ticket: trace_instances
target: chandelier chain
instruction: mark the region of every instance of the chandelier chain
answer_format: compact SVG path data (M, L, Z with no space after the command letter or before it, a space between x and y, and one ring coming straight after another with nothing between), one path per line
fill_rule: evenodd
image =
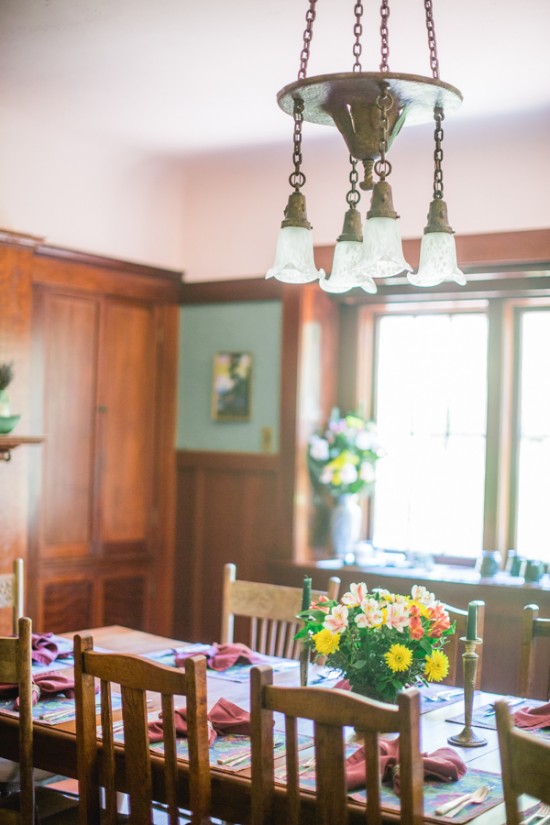
M388 147L388 142L387 138L388 132L388 120L387 113L393 104L393 97L387 90L386 85L378 97L376 101L376 105L380 110L380 138L379 151L380 157L374 165L374 170L382 182L390 174L392 168L391 164L386 158L386 154Z
M304 104L301 99L297 98L294 101L294 109L293 154L294 171L290 174L289 179L290 184L297 192L305 184L306 178L304 174L301 170L302 156L301 149L303 116Z
M361 38L363 30L361 20L363 13L363 6L361 0L358 0L355 4L354 8L355 18L355 23L353 29L355 39L353 47L353 53L355 60L353 67L353 71L361 72L362 70L361 58L362 50Z
M428 40L430 55L430 64L432 71L433 78L438 81L439 77L439 66L435 30L433 18L432 0L424 0L424 3L426 15L426 24L428 35Z
M349 176L350 185L351 187L346 196L346 200L350 208L355 208L359 202L361 195L357 189L357 185L359 176L357 170L357 161L351 154L349 158L350 159L351 169Z
M298 80L305 79L307 75L307 70L310 53L310 46L313 35L313 25L316 15L316 6L317 0L310 0L310 4L306 14L306 27L303 34L303 46L300 55L300 66L298 74Z
M390 13L389 4L389 0L382 0L380 11L381 22L380 27L381 49L381 56L380 71L384 73L389 71L388 59L389 55L389 41L388 20Z
M443 179L442 164L443 156L442 143L444 135L442 126L442 122L444 118L444 113L442 107L437 106L434 111L435 126L434 137L435 141L434 162L434 199L438 200L443 199Z

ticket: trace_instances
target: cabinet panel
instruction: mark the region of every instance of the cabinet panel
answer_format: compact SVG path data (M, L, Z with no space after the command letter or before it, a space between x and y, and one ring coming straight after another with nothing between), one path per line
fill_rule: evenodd
M147 577L145 574L140 576L115 577L107 579L104 583L103 599L104 603L102 623L108 625L123 625L131 627L142 627L145 623L147 584Z
M36 306L37 334L43 348L43 416L46 439L44 446L43 501L43 557L86 555L90 552L93 514L93 489L92 480L94 469L95 431L96 357L98 329L98 303L85 297L70 295L41 293Z
M39 600L39 610L37 626L48 631L63 632L83 628L92 627L97 624L93 610L93 583L89 580L76 579L66 580L61 580L43 582L40 587Z
M151 502L151 494L155 415L156 383L155 372L156 338L154 309L141 304L110 300L105 305L102 334L102 344L100 398L101 419L100 423L102 460L100 490L100 530L102 542L112 550L113 543L118 543L118 551L123 551L128 543L144 548L146 543Z

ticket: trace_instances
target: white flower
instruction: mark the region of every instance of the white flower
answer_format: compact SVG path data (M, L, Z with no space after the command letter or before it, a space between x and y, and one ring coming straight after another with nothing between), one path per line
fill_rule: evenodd
M425 586L414 585L411 590L412 599L417 602L425 605L430 606L434 605L435 601L435 597L433 593L429 592Z
M357 615L355 619L357 626L362 627L376 627L382 623L383 616L378 602L372 598L365 598L361 603L362 613Z
M364 462L361 466L359 475L362 480L367 483L373 482L375 478L375 473L374 466L368 462Z
M352 583L350 586L350 590L342 596L341 602L349 607L354 607L359 606L366 597L368 592L366 583Z
M358 479L358 475L357 471L354 465L348 463L343 465L340 471L340 476L342 484L350 484L354 483Z
M364 451L371 450L376 453L377 447L377 441L374 433L370 432L366 430L362 430L357 433L355 443L357 448Z
M329 445L327 441L317 436L313 436L310 440L310 454L313 459L317 461L326 461L329 457Z

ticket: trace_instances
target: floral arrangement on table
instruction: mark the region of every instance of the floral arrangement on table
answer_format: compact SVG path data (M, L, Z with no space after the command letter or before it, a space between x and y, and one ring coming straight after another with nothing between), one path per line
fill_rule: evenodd
M368 492L375 480L375 464L384 454L378 441L375 424L352 412L340 417L338 409L334 409L324 432L316 432L309 438L307 456L309 472L315 486L326 489L333 497L338 498L343 495Z
M440 681L448 674L449 661L443 650L449 636L455 632L455 622L451 623L447 610L424 586L412 586L411 596L395 594L383 589L375 589L370 593L365 583L350 584L350 590L337 602L323 597L298 615L306 624L295 636L319 656L326 657L326 666L341 672L353 691L386 702L394 702L400 689L410 686Z

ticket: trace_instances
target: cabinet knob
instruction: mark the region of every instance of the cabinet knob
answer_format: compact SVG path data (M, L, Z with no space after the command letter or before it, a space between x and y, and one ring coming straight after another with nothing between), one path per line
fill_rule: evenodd
M99 405L98 408L98 412L101 413L105 413L109 410L108 409L106 405Z

